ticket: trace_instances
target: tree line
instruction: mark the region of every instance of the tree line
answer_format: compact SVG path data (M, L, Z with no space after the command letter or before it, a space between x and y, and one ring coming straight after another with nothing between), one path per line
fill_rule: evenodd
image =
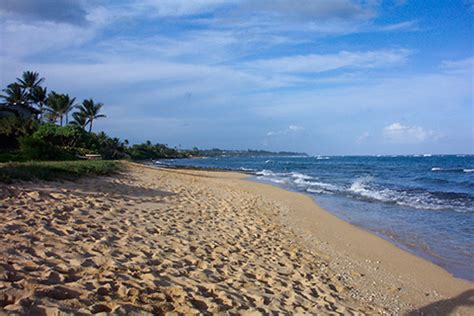
M3 89L4 94L0 95L3 100L1 110L6 111L10 111L20 116L35 116L38 120L46 122L55 122L62 126L69 123L69 114L75 110L72 114L73 121L71 123L79 126L84 129L88 126L89 133L92 131L93 123L96 119L105 117L105 115L100 113L104 105L91 99L84 99L81 104L76 104L76 98L72 98L68 94L58 93L54 91L48 92L47 88L42 86L44 79L40 77L39 73L30 71L25 71L17 81L8 85L6 89Z
M81 103L77 103L75 98L67 94L50 91L43 85L45 81L37 72L25 71L22 76L2 90L0 106L0 162L11 161L42 160L69 160L78 159L88 154L99 154L105 159L151 159L188 157L189 153L177 150L161 144L152 144L148 141L142 144L129 145L128 140L121 141L118 137L109 137L105 132L93 133L93 126L97 119L107 117L101 112L105 104L89 99L84 99Z

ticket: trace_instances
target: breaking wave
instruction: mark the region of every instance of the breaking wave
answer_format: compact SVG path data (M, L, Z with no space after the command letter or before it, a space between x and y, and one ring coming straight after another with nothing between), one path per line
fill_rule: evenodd
M438 192L430 192L425 190L415 189L407 189L383 187L376 183L375 179L371 177L361 177L357 178L349 185L338 185L325 182L320 180L316 177L297 172L281 173L275 172L268 170L263 170L256 173L258 179L274 183L280 184L295 190L315 194L340 194L361 200L391 204L418 209L433 210L454 210L460 212L473 212L472 198L466 194L460 193Z

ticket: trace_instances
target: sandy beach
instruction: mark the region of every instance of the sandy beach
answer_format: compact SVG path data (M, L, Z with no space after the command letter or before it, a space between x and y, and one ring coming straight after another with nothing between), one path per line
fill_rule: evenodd
M65 313L164 314L168 312L187 314L268 314L272 313L347 314L407 314L474 315L474 283L456 278L434 264L401 250L385 240L340 220L316 205L310 197L248 180L244 174L173 169L160 169L129 163L126 171L111 177L84 178L74 182L21 182L0 185L0 312L39 315L57 315L59 311Z

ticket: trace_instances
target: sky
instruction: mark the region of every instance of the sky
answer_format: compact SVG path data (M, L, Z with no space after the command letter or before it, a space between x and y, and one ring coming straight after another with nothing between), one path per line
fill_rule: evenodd
M103 103L106 119L97 120L94 129L136 143L148 140L182 148L203 148L287 150L326 155L373 154L474 153L474 69L473 34L474 0L141 0L1 0L0 6L0 83L2 88L28 70L40 72L49 90L70 94L79 100L90 98Z

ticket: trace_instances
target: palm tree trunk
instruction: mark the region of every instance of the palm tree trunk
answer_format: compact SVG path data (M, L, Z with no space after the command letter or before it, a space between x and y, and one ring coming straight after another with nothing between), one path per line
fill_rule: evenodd
M89 127L89 133L91 133L92 129L92 124L93 120L91 120L89 124L90 124Z
M63 126L63 115L60 115L60 126Z

